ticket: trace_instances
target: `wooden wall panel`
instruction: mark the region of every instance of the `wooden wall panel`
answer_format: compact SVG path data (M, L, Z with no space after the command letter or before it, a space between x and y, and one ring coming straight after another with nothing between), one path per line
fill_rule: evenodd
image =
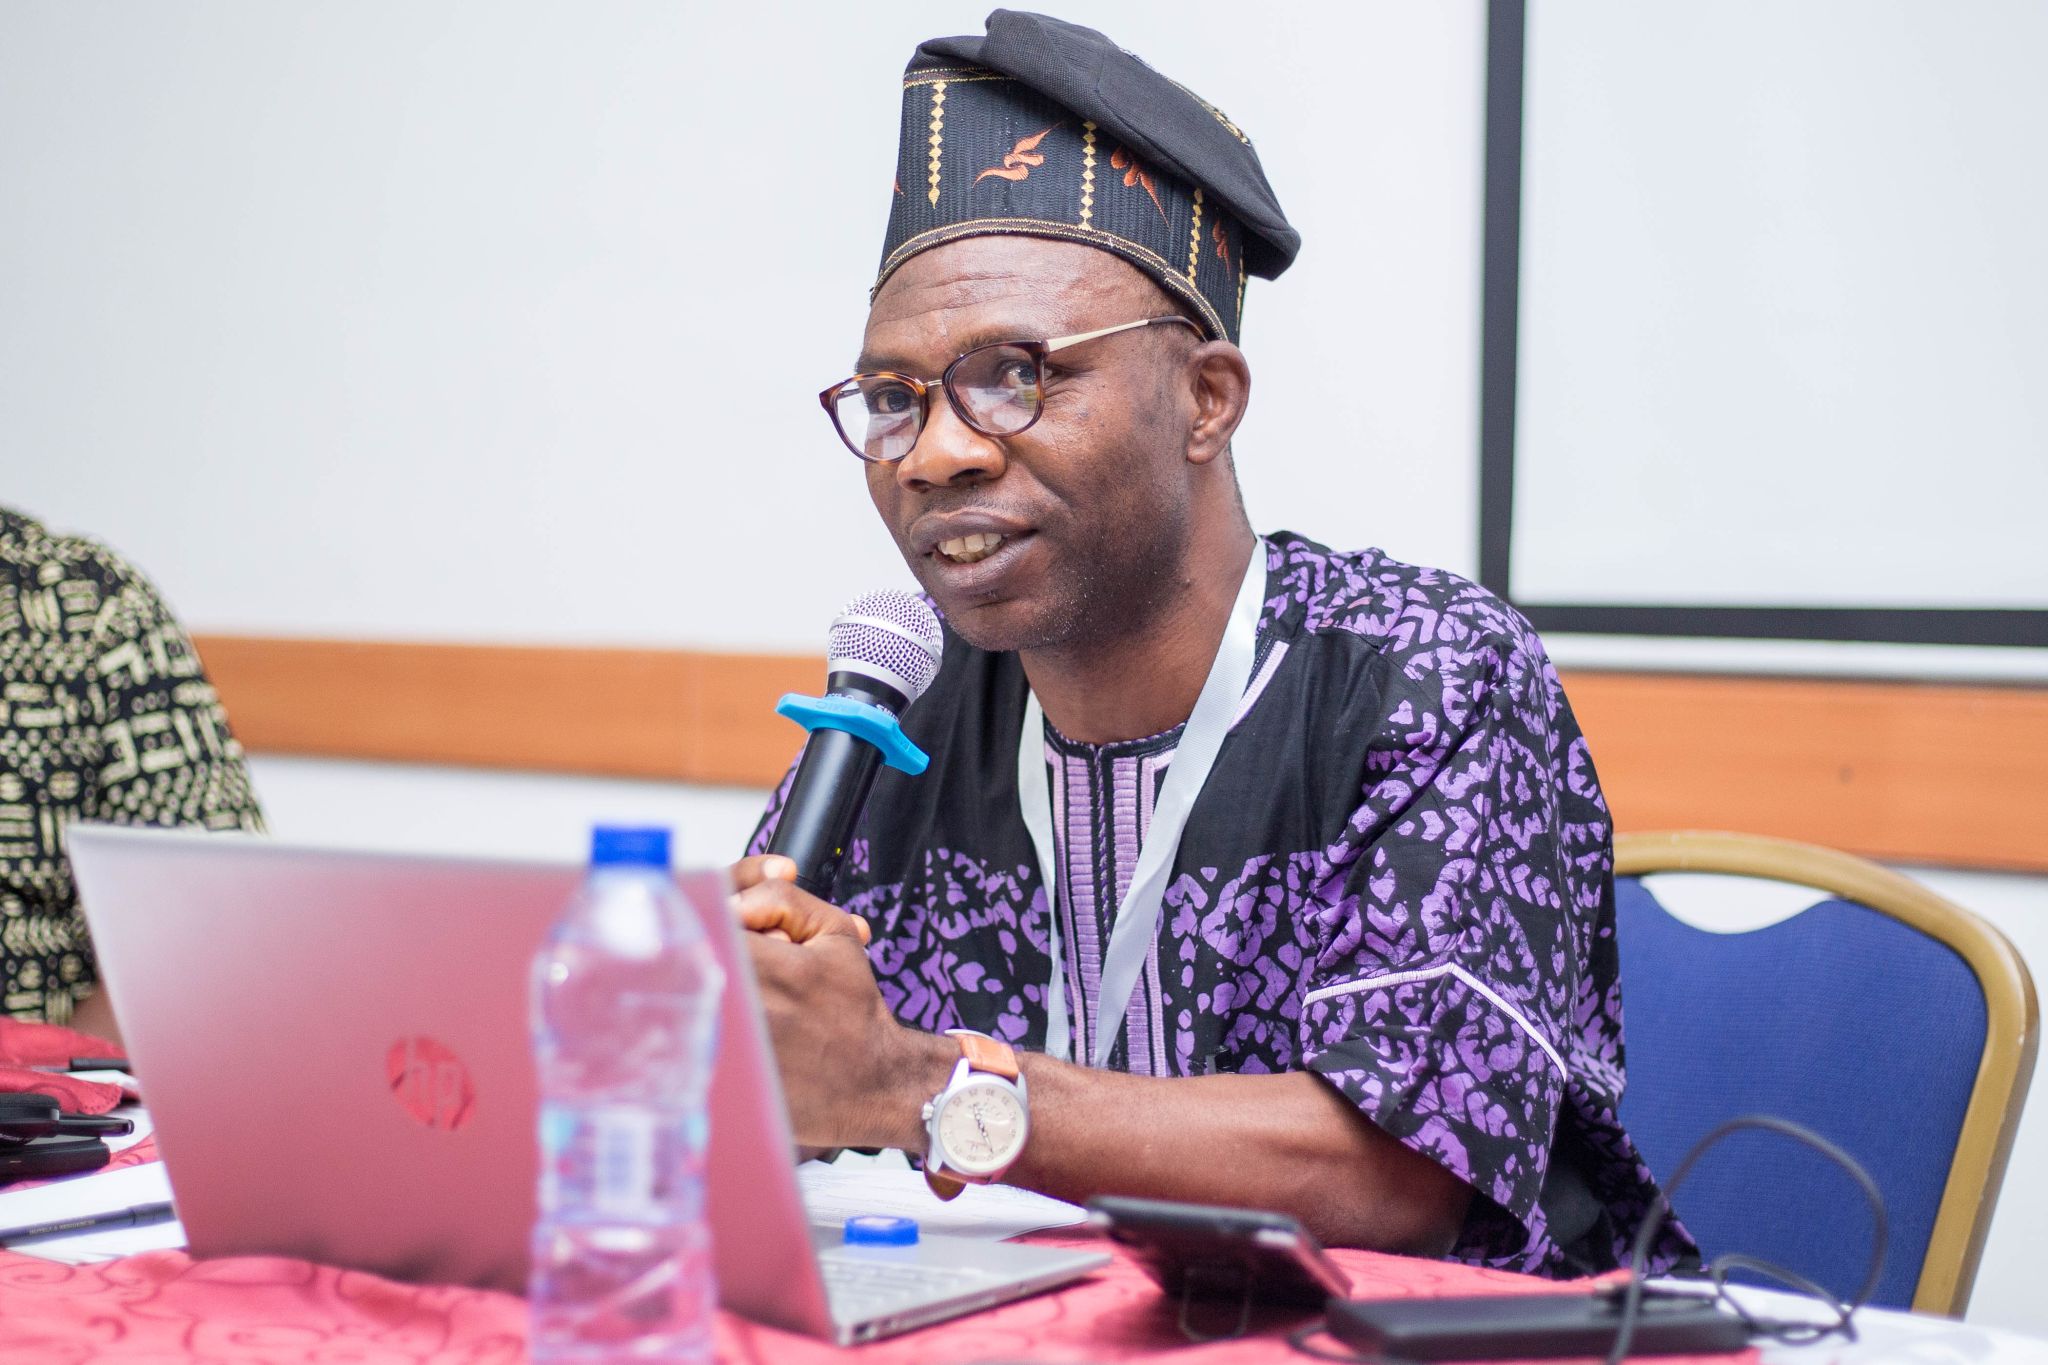
M1970 867L2048 871L2048 689L1830 680L1575 672L1564 679L1621 829L1723 829L1786 837L1892 860Z
M1891 860L2048 872L2048 688L1572 671L1565 678L1621 829L1714 828L1777 835ZM714 654L681 651L351 642L208 636L198 643L242 741L249 750L766 786L778 781L802 736L771 709L783 691L820 691L824 664L815 656Z
M782 692L822 690L823 660L806 656L701 654L684 651L355 642L207 636L196 641L241 742L251 751L657 778L703 783L766 786L776 782L801 743L801 731L771 710Z

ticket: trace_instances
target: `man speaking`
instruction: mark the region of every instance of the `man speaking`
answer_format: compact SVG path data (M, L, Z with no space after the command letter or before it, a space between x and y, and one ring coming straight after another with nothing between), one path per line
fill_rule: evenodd
M1608 819L1588 753L1539 640L1516 612L1475 584L1368 550L1338 554L1291 532L1255 535L1238 494L1231 441L1251 394L1239 338L1247 277L1281 274L1299 248L1246 136L1221 112L1090 29L998 9L985 35L925 42L907 68L893 209L855 373L821 395L842 443L863 462L870 498L947 626L943 668L904 726L934 761L922 776L880 775L827 904L793 885L789 861L766 856L780 796L736 873L751 945L799 1142L904 1148L944 1193L965 1179L999 1179L1074 1201L1105 1192L1288 1211L1331 1244L1416 1252L1541 1273L1581 1274L1623 1261L1654 1186L1617 1118L1623 1075ZM1654 1258L1666 1265L1690 1245L1672 1226Z

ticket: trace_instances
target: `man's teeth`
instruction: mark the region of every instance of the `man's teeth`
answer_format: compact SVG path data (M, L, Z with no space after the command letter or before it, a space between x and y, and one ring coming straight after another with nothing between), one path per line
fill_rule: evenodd
M1005 536L993 533L978 533L940 542L937 548L944 557L956 563L972 563L986 558L1005 542Z

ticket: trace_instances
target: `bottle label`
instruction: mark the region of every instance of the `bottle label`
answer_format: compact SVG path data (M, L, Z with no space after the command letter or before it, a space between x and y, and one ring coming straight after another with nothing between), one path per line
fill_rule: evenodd
M659 1125L656 1115L642 1111L623 1109L601 1111L594 1117L590 1134L594 1207L600 1213L628 1215L645 1211L649 1205L658 1202L665 1192L657 1189Z
M685 1116L623 1106L576 1109L549 1105L542 1110L540 1128L542 1159L541 1205L544 1210L635 1223L672 1214L671 1203L686 1192L678 1184L686 1174L688 1121Z

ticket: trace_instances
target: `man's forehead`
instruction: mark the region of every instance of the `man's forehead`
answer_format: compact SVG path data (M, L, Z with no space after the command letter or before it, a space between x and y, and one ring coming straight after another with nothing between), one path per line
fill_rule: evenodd
M1147 307L1158 290L1133 268L1110 254L1078 244L1026 237L989 235L952 242L925 252L905 263L878 292L868 317L864 340L869 354L891 347L950 343L958 337L978 342L989 331L1008 337L1056 334L1069 327L1091 322L1106 307ZM1161 311L1169 311L1164 299L1156 299Z

